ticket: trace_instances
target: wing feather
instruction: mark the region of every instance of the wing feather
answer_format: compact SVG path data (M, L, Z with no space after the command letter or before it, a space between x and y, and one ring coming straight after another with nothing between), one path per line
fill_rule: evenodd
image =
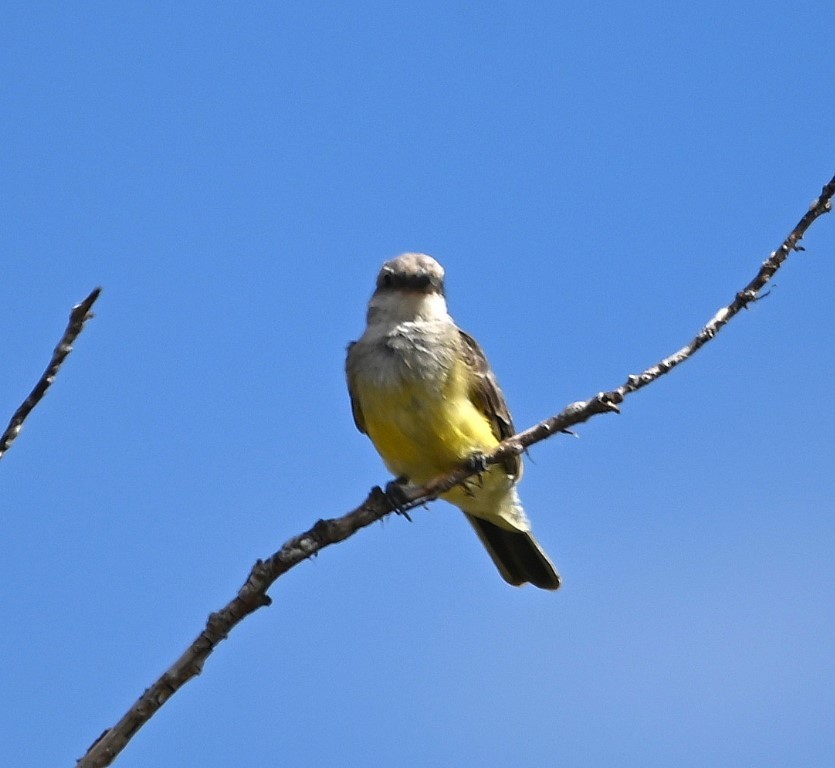
M498 440L503 440L515 434L515 430L511 416L501 389L480 346L472 336L459 329L464 360L473 373L470 397L474 403L490 422L493 433ZM504 465L508 473L517 477L521 474L522 466L521 457L515 456L506 460Z
M352 350L357 342L351 342L348 346L348 351L346 361L346 376L353 418L356 426L360 433L367 434L364 418L358 399L355 395L352 379L350 362Z

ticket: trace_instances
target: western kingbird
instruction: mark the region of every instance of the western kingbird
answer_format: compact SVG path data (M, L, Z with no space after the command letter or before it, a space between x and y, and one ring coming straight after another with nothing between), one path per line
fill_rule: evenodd
M354 420L359 431L368 435L389 470L402 482L420 484L460 466L475 455L487 453L515 432L505 399L477 341L456 326L447 309L444 287L444 270L436 260L425 254L406 253L382 265L368 308L366 330L359 340L349 345L346 366L347 380ZM559 574L532 534L515 487L522 474L521 456L492 466L465 487L456 486L441 497L463 510L505 580L512 585L531 583L546 590L560 587Z

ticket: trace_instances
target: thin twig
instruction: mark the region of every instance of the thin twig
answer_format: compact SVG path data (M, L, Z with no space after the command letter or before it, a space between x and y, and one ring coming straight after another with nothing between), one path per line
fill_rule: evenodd
M77 764L77 768L101 768L110 764L133 736L178 689L201 672L207 658L235 626L250 614L271 602L266 592L281 575L326 547L346 539L361 529L395 511L403 512L429 502L477 472L474 467L459 469L416 488L404 488L405 501L396 511L389 498L377 487L361 505L342 517L319 521L308 531L288 541L267 560L257 562L234 599L219 611L210 615L203 630L191 645L159 679L151 685L114 727L105 731ZM754 279L725 307L716 313L690 344L641 374L632 376L619 388L570 405L560 413L504 441L484 459L488 465L498 463L540 441L559 433L600 413L616 412L626 396L654 381L691 356L714 336L741 309L756 299L762 289L798 244L808 228L817 218L831 209L831 200L835 192L834 177L784 242L764 263Z
M6 429L0 438L0 460L19 434L26 419L48 390L65 359L72 350L72 345L82 330L87 320L94 316L90 310L102 291L98 286L80 303L72 308L67 328L54 350L49 364L31 392L12 417Z

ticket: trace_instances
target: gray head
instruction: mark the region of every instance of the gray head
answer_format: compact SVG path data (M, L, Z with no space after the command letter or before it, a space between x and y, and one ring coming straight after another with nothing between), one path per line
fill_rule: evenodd
M444 268L433 258L425 254L415 253L405 253L385 263L382 267L377 278L376 289L377 295L384 292L407 291L427 294L436 293L444 296Z
M388 325L419 320L426 321L451 321L448 315L444 292L444 269L437 261L428 255L416 253L405 253L383 264L377 278L376 289L370 300L367 318L369 324Z

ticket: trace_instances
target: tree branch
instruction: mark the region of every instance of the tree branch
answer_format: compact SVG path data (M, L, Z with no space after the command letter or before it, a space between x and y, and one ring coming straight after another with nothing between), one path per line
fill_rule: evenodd
M391 499L376 486L362 504L342 517L319 521L309 530L291 539L265 561L258 560L235 598L219 611L210 615L205 627L191 645L158 680L150 686L116 725L104 732L77 764L77 768L99 768L109 765L133 736L180 687L202 671L206 659L235 626L250 614L271 602L266 592L281 575L326 547L346 539L361 529L395 511L403 512L431 501L479 471L476 466L467 466L437 478L423 486L405 489L405 500L396 510ZM616 389L570 405L560 413L504 441L484 459L488 465L498 463L536 443L583 422L600 413L617 412L625 397L659 378L687 359L712 338L742 309L759 298L762 289L794 250L801 250L798 244L811 224L820 216L831 210L831 200L835 192L834 176L780 247L763 263L758 273L729 304L718 311L688 345L638 375L630 375L625 383Z
M6 429L0 438L0 460L20 433L24 422L31 412L44 396L54 380L65 359L72 350L72 345L82 330L87 320L93 317L91 309L101 292L101 288L97 287L80 303L72 308L67 328L54 350L49 364L29 395L13 415Z

